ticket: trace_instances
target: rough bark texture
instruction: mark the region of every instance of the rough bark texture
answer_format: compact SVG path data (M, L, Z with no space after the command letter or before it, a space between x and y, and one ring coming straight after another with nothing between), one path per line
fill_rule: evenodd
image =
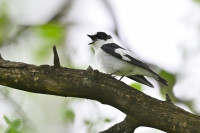
M0 84L6 86L25 91L37 93L55 95L67 97L77 97L91 99L96 100L104 104L110 105L124 112L127 116L125 120L103 132L106 133L112 132L119 133L123 132L130 133L134 131L136 127L143 126L151 127L165 131L171 133L200 133L200 117L194 114L189 113L178 107L174 105L169 102L161 101L151 97L143 93L108 75L91 70L79 70L60 67L58 61L56 66L43 65L39 66L16 62L5 61L0 55Z
M101 133L133 133L137 127L141 126L139 124L138 126L137 120L132 118L131 116L127 116L123 121L117 124L116 124L110 128L104 131L100 132Z

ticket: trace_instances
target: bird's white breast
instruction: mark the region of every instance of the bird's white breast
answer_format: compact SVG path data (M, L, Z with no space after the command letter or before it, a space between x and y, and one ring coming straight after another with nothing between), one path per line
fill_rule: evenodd
M95 54L95 56L97 63L101 69L105 72L109 74L116 73L115 75L127 75L127 73L130 73L130 69L132 72L133 68L132 70L132 64L130 67L130 64L124 61L110 55L106 53L101 49L98 49Z
M122 49L117 49L114 51L122 56L122 59L118 59L118 58L108 54L101 49L101 46L108 43L113 43L113 41L114 40L110 39L106 41L104 41L100 40L95 42L96 43L91 46L94 48L95 52L95 56L98 66L105 72L109 74L113 74L113 73L118 76L127 75L137 75L135 74L144 75L148 75L148 72L143 69L139 68L139 67L132 64L126 61L130 61L131 60L124 55L128 55L127 54L133 57L137 58L136 55L126 50Z

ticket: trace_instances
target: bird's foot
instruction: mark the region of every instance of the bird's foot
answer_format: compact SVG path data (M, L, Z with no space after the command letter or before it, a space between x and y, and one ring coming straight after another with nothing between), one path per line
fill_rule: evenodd
M109 75L111 76L119 72L119 70L110 74Z
M112 76L115 74L119 72L119 70L115 72L114 72L108 75L114 77L115 78L118 76ZM122 77L118 80L121 81L121 80L125 75L121 76Z
M121 76L121 78L119 79L121 82L122 79L125 75Z

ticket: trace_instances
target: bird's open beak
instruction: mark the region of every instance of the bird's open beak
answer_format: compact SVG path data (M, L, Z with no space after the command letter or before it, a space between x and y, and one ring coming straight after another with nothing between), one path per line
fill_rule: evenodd
M90 45L94 43L97 39L94 35L86 35L89 37L94 41L88 44L89 45Z

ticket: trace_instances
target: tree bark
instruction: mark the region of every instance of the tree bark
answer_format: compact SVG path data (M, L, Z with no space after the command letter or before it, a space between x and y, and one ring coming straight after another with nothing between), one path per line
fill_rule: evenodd
M43 65L39 66L16 62L5 61L0 55L0 84L6 86L25 91L43 94L47 94L68 97L77 97L90 99L99 101L103 104L107 104L112 106L124 112L127 116L124 121L120 123L115 125L107 130L102 132L106 133L111 132L119 133L124 132L129 133L133 132L137 127L142 126L152 127L164 131L171 133L200 133L200 117L194 114L188 112L176 106L169 102L165 101L161 101L151 97L106 74L101 73L95 70L87 69L89 70L82 70L66 68L61 67L58 60L53 62L57 62L56 66Z

